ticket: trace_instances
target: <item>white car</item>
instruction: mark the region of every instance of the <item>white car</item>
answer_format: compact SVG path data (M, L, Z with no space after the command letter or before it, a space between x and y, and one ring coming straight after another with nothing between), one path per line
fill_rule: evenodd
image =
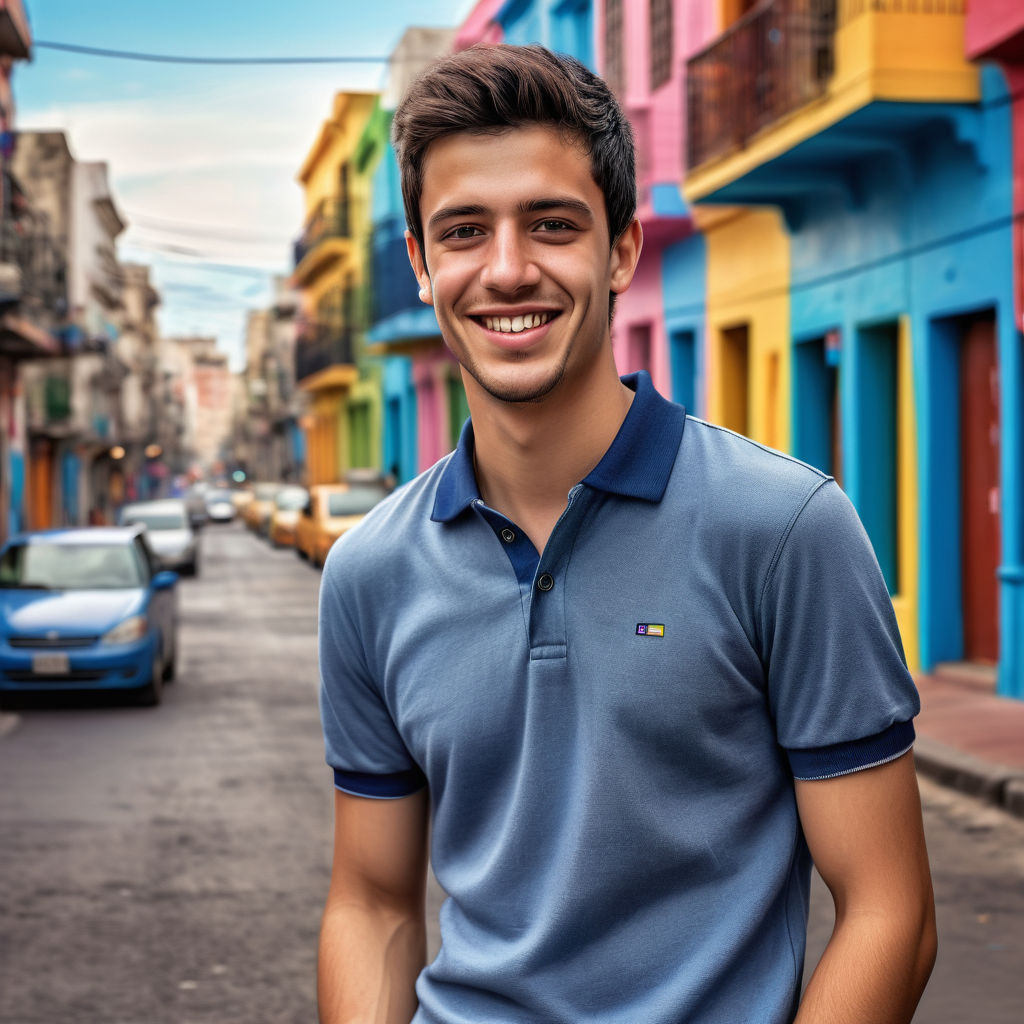
M121 525L140 524L144 526L147 541L163 566L193 576L197 575L199 566L199 552L198 535L191 525L186 502L180 498L128 503L123 507L120 514Z
M218 488L207 491L204 497L207 516L211 522L230 522L235 518L236 508L230 490Z

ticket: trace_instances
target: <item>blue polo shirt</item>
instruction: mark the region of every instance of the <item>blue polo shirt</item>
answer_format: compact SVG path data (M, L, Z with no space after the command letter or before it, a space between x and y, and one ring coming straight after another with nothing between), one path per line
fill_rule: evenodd
M644 373L623 379L637 393L622 427L599 465L568 493L566 507L540 556L520 528L480 500L472 467L473 427L465 427L457 450L380 505L334 546L324 569L320 613L321 707L328 759L338 788L367 797L395 798L430 787L432 868L448 897L441 911L442 951L419 976L417 1024L544 1022L628 1024L782 1024L795 1014L804 955L810 860L798 821L792 780L827 778L894 759L911 747L918 697L905 665L892 605L867 537L847 498L831 478L796 460L693 417L660 397Z

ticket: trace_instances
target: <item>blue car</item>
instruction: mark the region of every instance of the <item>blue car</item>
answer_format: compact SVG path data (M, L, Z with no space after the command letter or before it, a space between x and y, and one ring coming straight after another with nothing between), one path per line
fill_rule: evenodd
M158 704L164 682L174 678L177 649L177 573L162 570L144 537L143 525L124 527L94 527L24 533L11 537L0 550L0 703L6 695L71 690L131 690L143 704Z

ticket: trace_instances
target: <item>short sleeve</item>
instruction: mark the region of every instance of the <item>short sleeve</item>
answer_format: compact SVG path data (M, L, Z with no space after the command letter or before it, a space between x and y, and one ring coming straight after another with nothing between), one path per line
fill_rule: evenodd
M844 774L897 758L913 745L913 719L920 709L918 694L906 664L892 603L866 532L848 498L833 480L827 479L813 491L795 517L767 574L761 600L759 618L770 705L779 743L786 751L796 779L820 779Z
M367 666L363 640L354 607L353 576L343 568L345 561L342 545L335 545L325 565L320 590L318 640L320 679L320 708L327 762L334 771L334 780L336 788L361 796L380 798L400 798L423 788L425 779L403 742L377 684Z

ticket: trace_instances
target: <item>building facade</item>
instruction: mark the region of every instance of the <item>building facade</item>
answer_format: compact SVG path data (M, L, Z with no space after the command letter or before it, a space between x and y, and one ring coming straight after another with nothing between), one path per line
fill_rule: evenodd
M361 210L354 196L356 146L376 101L376 93L339 92L297 177L304 190L306 213L305 227L294 248L295 266L290 283L301 295L295 366L298 385L308 396L307 475L309 484L338 480L350 466L349 397L359 378L356 337L365 253L357 233L366 226L358 220Z

